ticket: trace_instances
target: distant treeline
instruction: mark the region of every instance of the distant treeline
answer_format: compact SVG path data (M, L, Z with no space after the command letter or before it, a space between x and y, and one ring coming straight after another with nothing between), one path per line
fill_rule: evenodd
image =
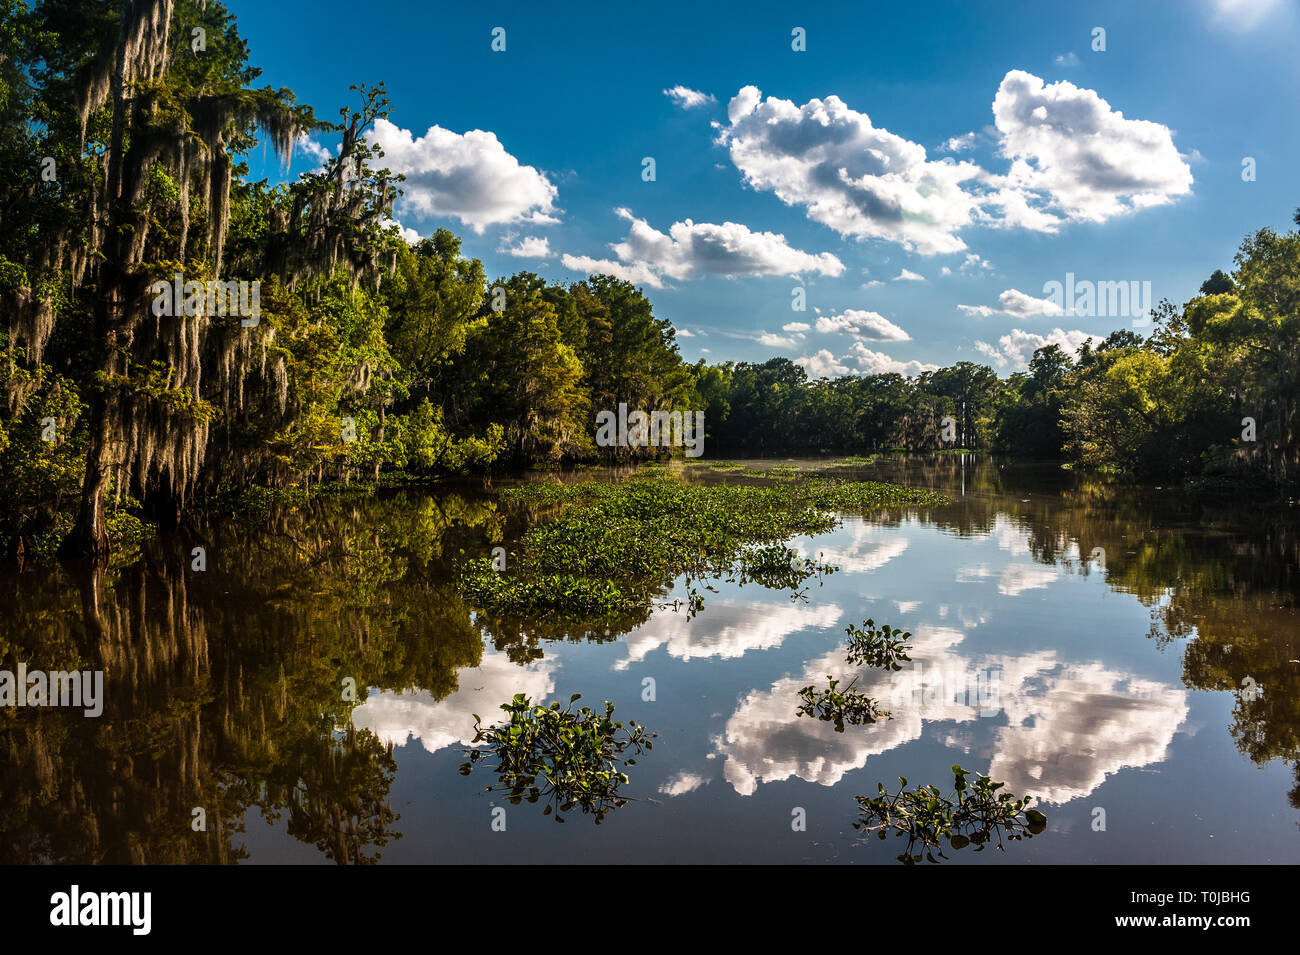
M384 89L358 88L359 106L326 123L285 89L257 88L247 49L221 3L178 0L27 5L0 0L0 485L0 541L6 552L52 550L101 559L150 519L173 520L195 496L262 485L278 487L378 478L386 471L432 476L498 467L650 457L668 450L597 447L596 415L616 409L705 412L705 456L867 452L887 448L966 447L1078 461L1164 479L1216 471L1283 483L1294 477L1300 235L1262 230L1244 243L1232 278L1219 272L1184 310L1162 303L1149 339L1121 331L1071 357L1053 346L1037 351L1027 373L1000 379L987 367L965 363L912 378L883 374L814 382L792 361L687 365L679 355L673 327L635 286L607 275L560 287L527 272L492 281L446 229L409 246L390 222L401 179L387 170L366 132L389 111ZM320 170L274 188L251 177L244 157L261 141L287 156L304 134L339 133L342 143ZM188 45L199 26L209 39L200 57Z
M1181 310L1166 301L1153 310L1147 338L1124 328L1097 342L1088 339L1072 356L1053 343L1035 351L1027 370L1001 379L988 367L966 362L907 378L893 373L807 381L803 368L781 357L760 365L696 366L696 387L706 403L710 454L792 455L962 447L1036 458L1058 458L1151 481L1286 486L1297 481L1297 377L1300 366L1300 232L1281 235L1266 227L1243 241L1232 276L1217 270ZM946 435L941 421L952 418Z

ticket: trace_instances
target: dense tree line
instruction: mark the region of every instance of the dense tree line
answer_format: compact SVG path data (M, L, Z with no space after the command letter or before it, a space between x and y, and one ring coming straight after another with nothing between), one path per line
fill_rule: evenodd
M1036 349L1026 371L1000 378L988 367L966 362L911 377L889 374L808 380L804 368L783 357L759 364L696 365L696 388L708 411L710 454L788 455L966 448L1028 457L1072 460L1083 466L1121 472L1141 480L1171 482L1194 479L1203 485L1293 486L1298 476L1297 370L1300 365L1300 231L1282 234L1265 227L1242 242L1231 276L1219 269L1201 286L1200 294L1180 308L1165 300L1151 314L1147 337L1124 328L1098 342L1088 338L1072 356L1055 343Z
M0 0L0 540L7 552L53 549L99 559L150 521L172 521L193 497L255 485L300 486L400 472L433 476L479 468L652 456L663 449L597 448L595 415L623 404L642 411L705 410L707 455L782 455L962 447L1042 457L1065 456L1149 478L1218 471L1286 482L1295 479L1297 300L1300 288L1300 236L1262 230L1244 244L1232 277L1219 272L1182 311L1163 303L1155 332L1146 341L1124 330L1071 356L1052 346L1036 352L1027 372L1005 378L968 361L910 378L892 374L809 381L802 367L782 357L763 363L685 364L672 327L636 287L607 275L555 286L528 272L492 280L445 229L409 246L390 222L400 184L366 134L389 110L384 88L356 87L357 102L326 122L286 90L254 86L259 75L224 6L192 0L89 0L38 4ZM337 133L340 147L319 169L277 186L251 178L246 156L261 142L287 160L306 133ZM210 283L256 283L256 316L227 307ZM200 284L161 309L157 289L174 281Z

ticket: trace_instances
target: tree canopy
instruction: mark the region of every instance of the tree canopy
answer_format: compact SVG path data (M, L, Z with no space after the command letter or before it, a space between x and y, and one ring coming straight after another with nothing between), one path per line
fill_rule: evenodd
M8 553L53 551L101 560L148 522L174 522L194 497L261 485L290 488L403 473L425 478L488 467L643 459L668 453L666 448L597 446L596 417L623 404L645 412L704 411L707 455L782 455L966 448L1074 461L1149 478L1230 476L1280 486L1296 477L1296 363L1300 326L1300 234L1261 229L1242 244L1231 274L1217 269L1184 307L1162 302L1146 339L1124 328L1069 355L1056 344L1038 349L1026 371L1003 376L966 360L918 375L876 374L812 380L796 361L685 363L672 325L634 284L604 274L561 286L528 272L491 279L446 228L408 244L390 220L402 186L368 132L390 113L384 86L357 86L335 122L321 119L289 90L264 86L228 11L216 0L93 0L40 3L0 0L0 389L0 539ZM335 134L340 146L316 170L279 185L252 178L247 156L262 143L287 162L305 135Z

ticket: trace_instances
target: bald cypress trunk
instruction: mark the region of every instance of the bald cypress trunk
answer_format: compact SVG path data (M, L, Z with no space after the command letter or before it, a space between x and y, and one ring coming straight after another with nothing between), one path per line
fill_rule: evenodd
M113 109L106 184L108 220L104 257L97 268L93 339L97 352L95 364L101 371L110 372L117 324L120 319L124 259L123 254L124 213L122 197L123 144L127 107L125 82L128 29L132 10L131 0L122 0L119 27L111 83ZM106 526L104 501L109 479L110 415L109 400L102 381L95 391L90 410L94 425L88 450L80 510L72 532L60 546L63 556L87 558L96 563L106 562L110 552L110 543Z
M63 556L71 558L86 558L96 563L106 562L110 552L110 543L106 527L104 500L108 486L108 465L106 458L108 424L104 400L101 393L92 403L91 412L99 423L92 434L78 519L71 533L62 544L61 551Z
M83 121L106 104L111 110L111 128L104 159L104 186L96 204L104 216L93 224L103 254L94 270L92 366L98 372L90 397L91 428L78 518L60 550L64 556L102 562L110 551L105 515L107 494L136 496L150 512L172 524L201 472L209 437L209 415L188 409L200 400L205 347L219 356L218 402L228 412L243 405L241 383L258 349L236 329L214 327L205 305L197 313L173 307L166 315L151 314L148 302L148 263L169 245L164 230L152 229L155 202L146 189L152 169L159 166L179 184L183 203L176 256L185 262L191 237L188 202L192 185L207 202L207 234L192 239L207 246L210 279L219 280L230 213L230 182L233 166L226 139L230 124L258 123L282 157L288 157L301 130L299 115L287 103L200 91L185 102L186 117L179 120L160 109L157 83L169 76L168 39L175 0L121 0L116 35L106 38L100 55L109 68L92 72L80 99ZM145 368L166 366L165 397L141 382ZM187 401L166 400L187 394Z

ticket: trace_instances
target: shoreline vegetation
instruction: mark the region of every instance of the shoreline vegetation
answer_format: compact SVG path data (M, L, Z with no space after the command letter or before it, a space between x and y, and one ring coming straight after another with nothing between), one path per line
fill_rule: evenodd
M599 422L622 406L647 416L704 415L704 454L721 457L873 455L888 449L946 452L956 447L1034 459L1058 459L1148 483L1179 484L1276 500L1294 487L1300 468L1300 233L1262 228L1242 242L1232 275L1217 270L1183 307L1163 300L1152 312L1145 337L1125 328L1069 354L1054 344L1036 350L1025 371L1005 376L967 360L916 375L866 374L812 380L797 361L687 363L679 353L675 327L637 286L605 274L557 285L527 271L491 279L446 228L408 244L391 220L403 179L386 168L369 132L391 113L385 86L353 86L356 100L327 122L285 88L256 87L259 72L224 5L182 0L135 4L28 5L0 1L0 313L0 554L10 559L64 557L101 563L159 527L175 526L189 508L255 487L309 491L324 485L431 479L544 466L646 463L672 453L657 447L601 447ZM339 136L339 147L318 169L278 185L254 178L247 159L266 143L284 160L309 135ZM250 309L208 306L212 285L248 290ZM158 308L150 289L170 281L186 301ZM187 39L200 27L209 39L202 58L192 56Z

